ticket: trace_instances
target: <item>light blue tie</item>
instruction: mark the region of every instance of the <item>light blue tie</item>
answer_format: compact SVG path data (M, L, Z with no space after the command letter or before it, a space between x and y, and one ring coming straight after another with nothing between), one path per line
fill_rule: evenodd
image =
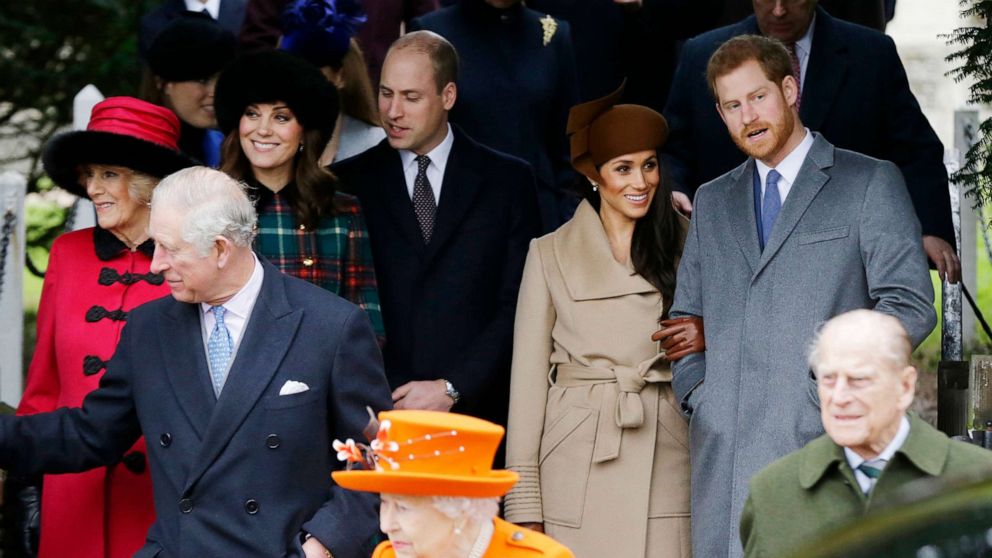
M762 222L762 246L767 246L774 225L781 208L781 199L778 187L778 182L781 176L776 170L771 170L768 174L766 180L766 184L762 202L761 218Z
M215 324L211 332L207 343L209 364L212 382L215 394L218 398L225 382L228 368L233 351L233 341L230 333L224 321L226 310L223 306L212 306L211 310L215 317Z

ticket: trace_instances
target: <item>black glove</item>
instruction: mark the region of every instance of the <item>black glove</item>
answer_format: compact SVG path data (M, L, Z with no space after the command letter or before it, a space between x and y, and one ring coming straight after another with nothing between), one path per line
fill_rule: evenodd
M7 475L4 487L5 499L9 501L14 509L14 528L11 536L14 540L14 545L23 557L36 558L38 554L38 549L40 529L40 513L42 486L41 477Z

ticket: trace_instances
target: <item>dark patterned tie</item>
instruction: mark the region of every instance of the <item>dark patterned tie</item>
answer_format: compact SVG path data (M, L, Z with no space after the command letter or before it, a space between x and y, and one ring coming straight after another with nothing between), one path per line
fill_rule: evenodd
M797 83L797 92L796 109L800 109L802 84L801 83L801 67L795 45L795 43L788 43L787 48L789 53L793 71L793 74Z
M425 244L429 243L433 232L437 205L431 185L426 175L426 171L431 161L426 155L417 156L418 171L415 179L412 199L416 216L419 223Z
M864 491L866 495L873 489L886 465L887 461L882 459L877 459L863 462L857 469L869 478L869 487Z

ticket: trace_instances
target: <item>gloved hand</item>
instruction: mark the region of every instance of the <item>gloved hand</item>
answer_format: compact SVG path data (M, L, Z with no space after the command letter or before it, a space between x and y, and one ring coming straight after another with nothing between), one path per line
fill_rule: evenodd
M703 318L694 316L684 316L660 321L662 328L651 336L652 341L661 341L661 348L665 350L667 359L673 362L691 354L705 351L705 342Z
M9 500L14 510L14 532L10 534L14 538L16 548L26 557L37 558L40 530L40 514L42 486L42 478L38 477L8 475L4 484L5 498Z

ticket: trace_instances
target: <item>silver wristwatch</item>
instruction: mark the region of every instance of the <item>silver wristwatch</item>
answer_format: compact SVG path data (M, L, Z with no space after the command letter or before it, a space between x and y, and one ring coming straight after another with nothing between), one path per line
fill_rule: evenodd
M456 390L451 382L446 379L442 379L443 383L444 381L446 392L445 390L446 395L452 399L454 404L457 404L460 399L460 393Z

